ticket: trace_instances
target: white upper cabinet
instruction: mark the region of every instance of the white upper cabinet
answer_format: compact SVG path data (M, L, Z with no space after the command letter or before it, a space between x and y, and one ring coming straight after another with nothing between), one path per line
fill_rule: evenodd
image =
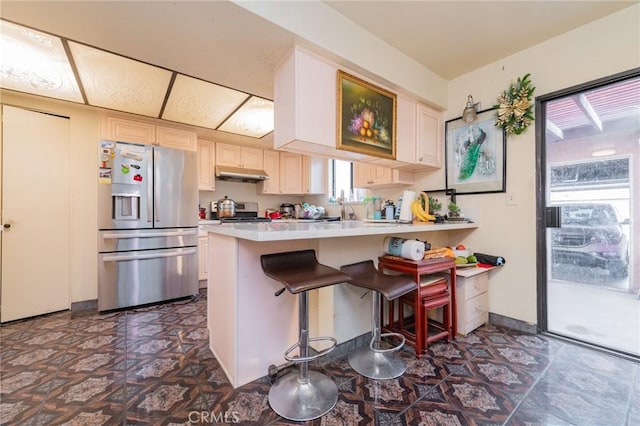
M296 46L284 60L276 67L274 85L274 148L309 154L316 154L348 160L365 160L366 155L336 149L337 75L337 66Z
M264 164L263 155L263 150L258 148L222 143L216 143L216 164L221 165L244 168L251 169L263 169Z
M387 159L336 149L337 135L337 71L344 68L296 45L285 59L276 67L274 85L274 148L281 150L286 150L311 155L319 155L358 162L368 162L376 165L402 169L408 171L421 171L441 167L443 146L441 113L402 95L397 96L396 113L396 159ZM388 89L372 80L372 84ZM344 70L356 75L354 71Z
M403 170L416 172L441 168L443 163L444 140L443 133L443 119L441 113L423 104L399 97L398 108L398 128L397 132L398 146L398 156L402 155L404 161L411 155L411 160L397 168Z
M417 128L416 151L416 163L423 166L434 168L441 168L443 164L443 159L444 143L442 114L422 104L417 104Z

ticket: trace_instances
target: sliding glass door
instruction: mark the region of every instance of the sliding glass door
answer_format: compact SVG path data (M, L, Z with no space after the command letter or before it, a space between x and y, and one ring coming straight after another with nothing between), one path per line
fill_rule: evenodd
M540 243L538 253L539 265L539 312L541 328L545 331L634 356L640 355L640 220L640 71L630 72L537 98L537 107L539 198L538 232Z

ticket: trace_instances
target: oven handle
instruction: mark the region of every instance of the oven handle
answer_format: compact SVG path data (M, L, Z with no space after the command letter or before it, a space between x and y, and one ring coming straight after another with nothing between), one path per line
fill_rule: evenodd
M102 256L102 261L106 262L140 260L145 260L159 258L163 258L181 256L196 254L197 250L196 248L187 249L167 251L160 253L155 253L135 254L131 253L123 254L110 254Z
M112 239L137 238L167 237L192 236L199 234L197 229L190 230L180 231L159 232L143 233L137 233L133 232L129 233L106 233L102 235L103 240Z

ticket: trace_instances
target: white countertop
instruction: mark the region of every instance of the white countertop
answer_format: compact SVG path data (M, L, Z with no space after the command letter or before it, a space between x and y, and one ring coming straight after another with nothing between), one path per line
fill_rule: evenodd
M200 228L206 232L254 241L277 241L358 236L396 234L420 232L433 232L466 229L474 229L479 226L475 223L443 224L434 224L430 223L420 224L378 223L355 221L316 222L309 223L303 222L274 222L265 223L229 223L214 225L205 225Z

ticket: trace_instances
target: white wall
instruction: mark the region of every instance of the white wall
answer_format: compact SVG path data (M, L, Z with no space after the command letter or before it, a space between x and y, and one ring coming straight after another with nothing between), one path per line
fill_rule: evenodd
M636 5L486 66L449 82L449 94L447 120L459 117L469 94L482 103L482 109L488 109L495 103L499 94L508 87L512 80L529 72L536 89L534 97L640 66L640 5ZM457 200L461 208L474 211L481 227L470 235L464 243L476 251L504 256L507 260L505 267L491 274L489 311L531 323L537 323L536 304L536 249L535 150L536 143L534 123L524 134L507 138L507 193L514 193L517 205L507 206L505 193L459 196ZM443 170L434 174L423 174L417 180L416 188L443 188L445 180Z

